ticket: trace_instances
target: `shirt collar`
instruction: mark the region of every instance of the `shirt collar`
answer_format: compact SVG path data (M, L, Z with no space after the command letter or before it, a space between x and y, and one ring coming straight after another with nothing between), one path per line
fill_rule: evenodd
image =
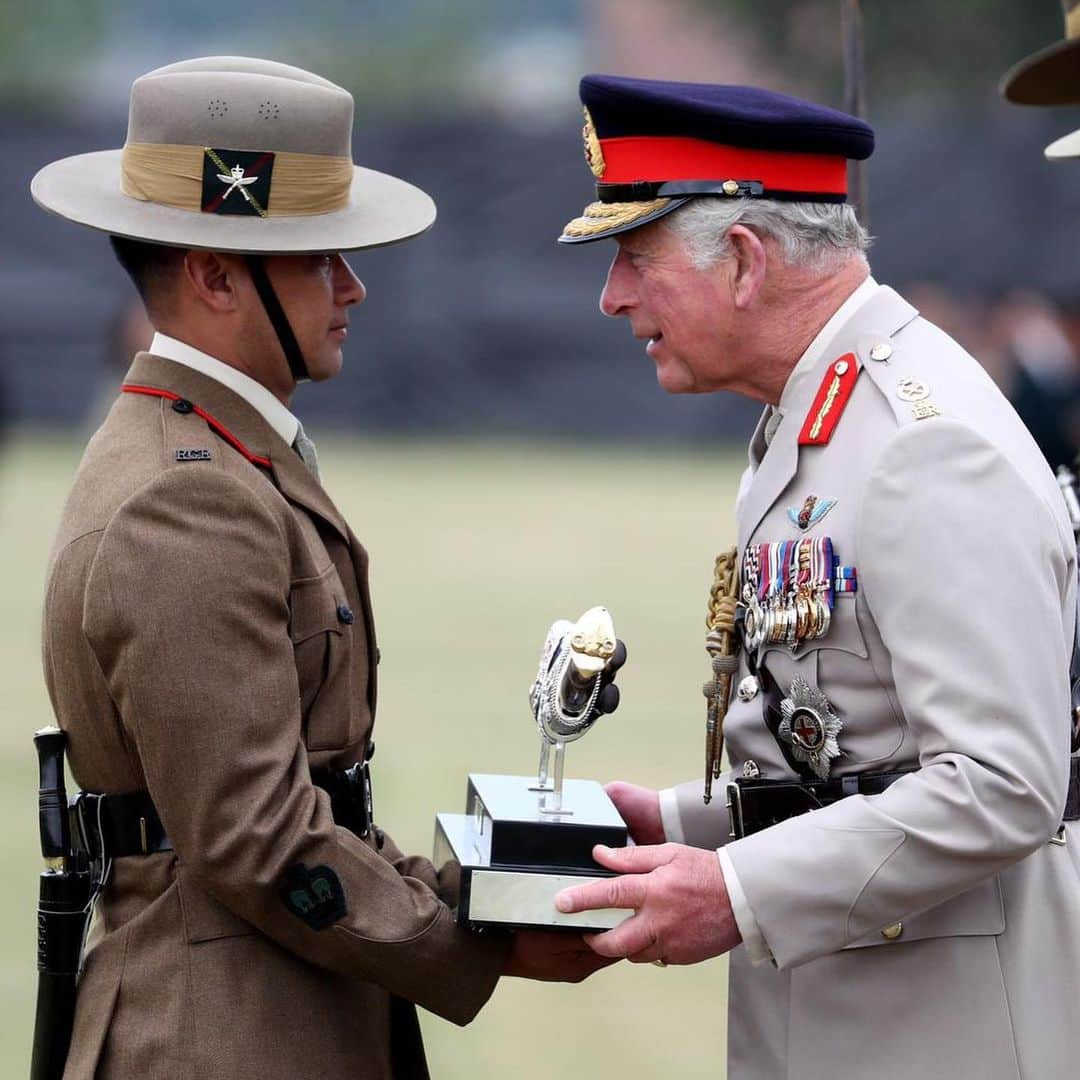
M148 350L153 355L167 359L193 369L219 382L250 404L288 445L292 446L301 423L266 387L239 370L193 347L160 332L156 332Z
M804 376L816 367L824 352L843 325L853 317L856 312L868 302L880 287L872 276L868 276L849 296L818 333L791 372L785 384L777 409L782 415L790 403L795 388Z

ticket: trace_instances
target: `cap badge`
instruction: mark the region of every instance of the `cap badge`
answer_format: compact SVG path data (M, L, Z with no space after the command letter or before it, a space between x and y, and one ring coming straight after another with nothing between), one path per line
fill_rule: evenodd
M812 494L807 496L800 510L791 507L787 508L787 515L790 521L802 531L807 530L818 523L836 504L837 500L833 498L820 498Z
M791 756L797 761L808 764L815 775L822 780L828 779L832 761L842 754L837 740L843 726L829 701L821 691L813 687L801 676L796 676L791 683L788 696L780 703L782 718L777 731L778 738L790 748Z
M229 215L246 215L266 217L269 204L271 178L275 156L272 152L254 152L204 148L203 187L201 204L202 212Z
M601 179L606 171L606 164L598 135L590 113L587 106L584 110L584 123L583 132L585 155L586 160L592 172L597 179Z

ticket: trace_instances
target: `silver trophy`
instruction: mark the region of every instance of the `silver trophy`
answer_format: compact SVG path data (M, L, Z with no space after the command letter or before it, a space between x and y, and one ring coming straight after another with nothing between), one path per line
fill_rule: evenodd
M594 781L563 778L566 744L582 737L602 714L600 697L614 675L619 647L611 617L604 607L594 607L574 623L559 619L549 630L529 698L542 741L537 776L469 774L465 814L439 814L436 821L435 862L457 861L462 866L458 921L472 927L563 927L577 929L606 929L618 924L628 913L616 909L564 915L555 909L554 897L563 887L610 875L591 858L593 845L626 846L628 829L600 784Z

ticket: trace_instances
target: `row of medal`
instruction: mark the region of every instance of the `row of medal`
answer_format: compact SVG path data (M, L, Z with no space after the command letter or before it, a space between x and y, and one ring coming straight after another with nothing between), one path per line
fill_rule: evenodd
M749 545L743 558L741 592L745 615L743 639L748 650L755 650L763 645L781 644L790 646L824 637L830 628L836 592L854 592L857 588L855 568L841 566L828 536Z

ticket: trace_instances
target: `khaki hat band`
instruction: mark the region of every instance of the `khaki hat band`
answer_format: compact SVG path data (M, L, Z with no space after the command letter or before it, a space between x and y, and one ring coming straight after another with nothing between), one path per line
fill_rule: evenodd
M234 206L243 206L247 212L263 217L290 217L324 214L348 207L355 168L350 158L287 152L243 152L244 159L255 159L255 166L246 177L244 168L226 164L225 158L234 161L239 152L190 145L129 142L124 146L121 159L121 190L134 199L194 212L227 213ZM222 207L231 198L230 209ZM212 182L208 190L207 174Z

